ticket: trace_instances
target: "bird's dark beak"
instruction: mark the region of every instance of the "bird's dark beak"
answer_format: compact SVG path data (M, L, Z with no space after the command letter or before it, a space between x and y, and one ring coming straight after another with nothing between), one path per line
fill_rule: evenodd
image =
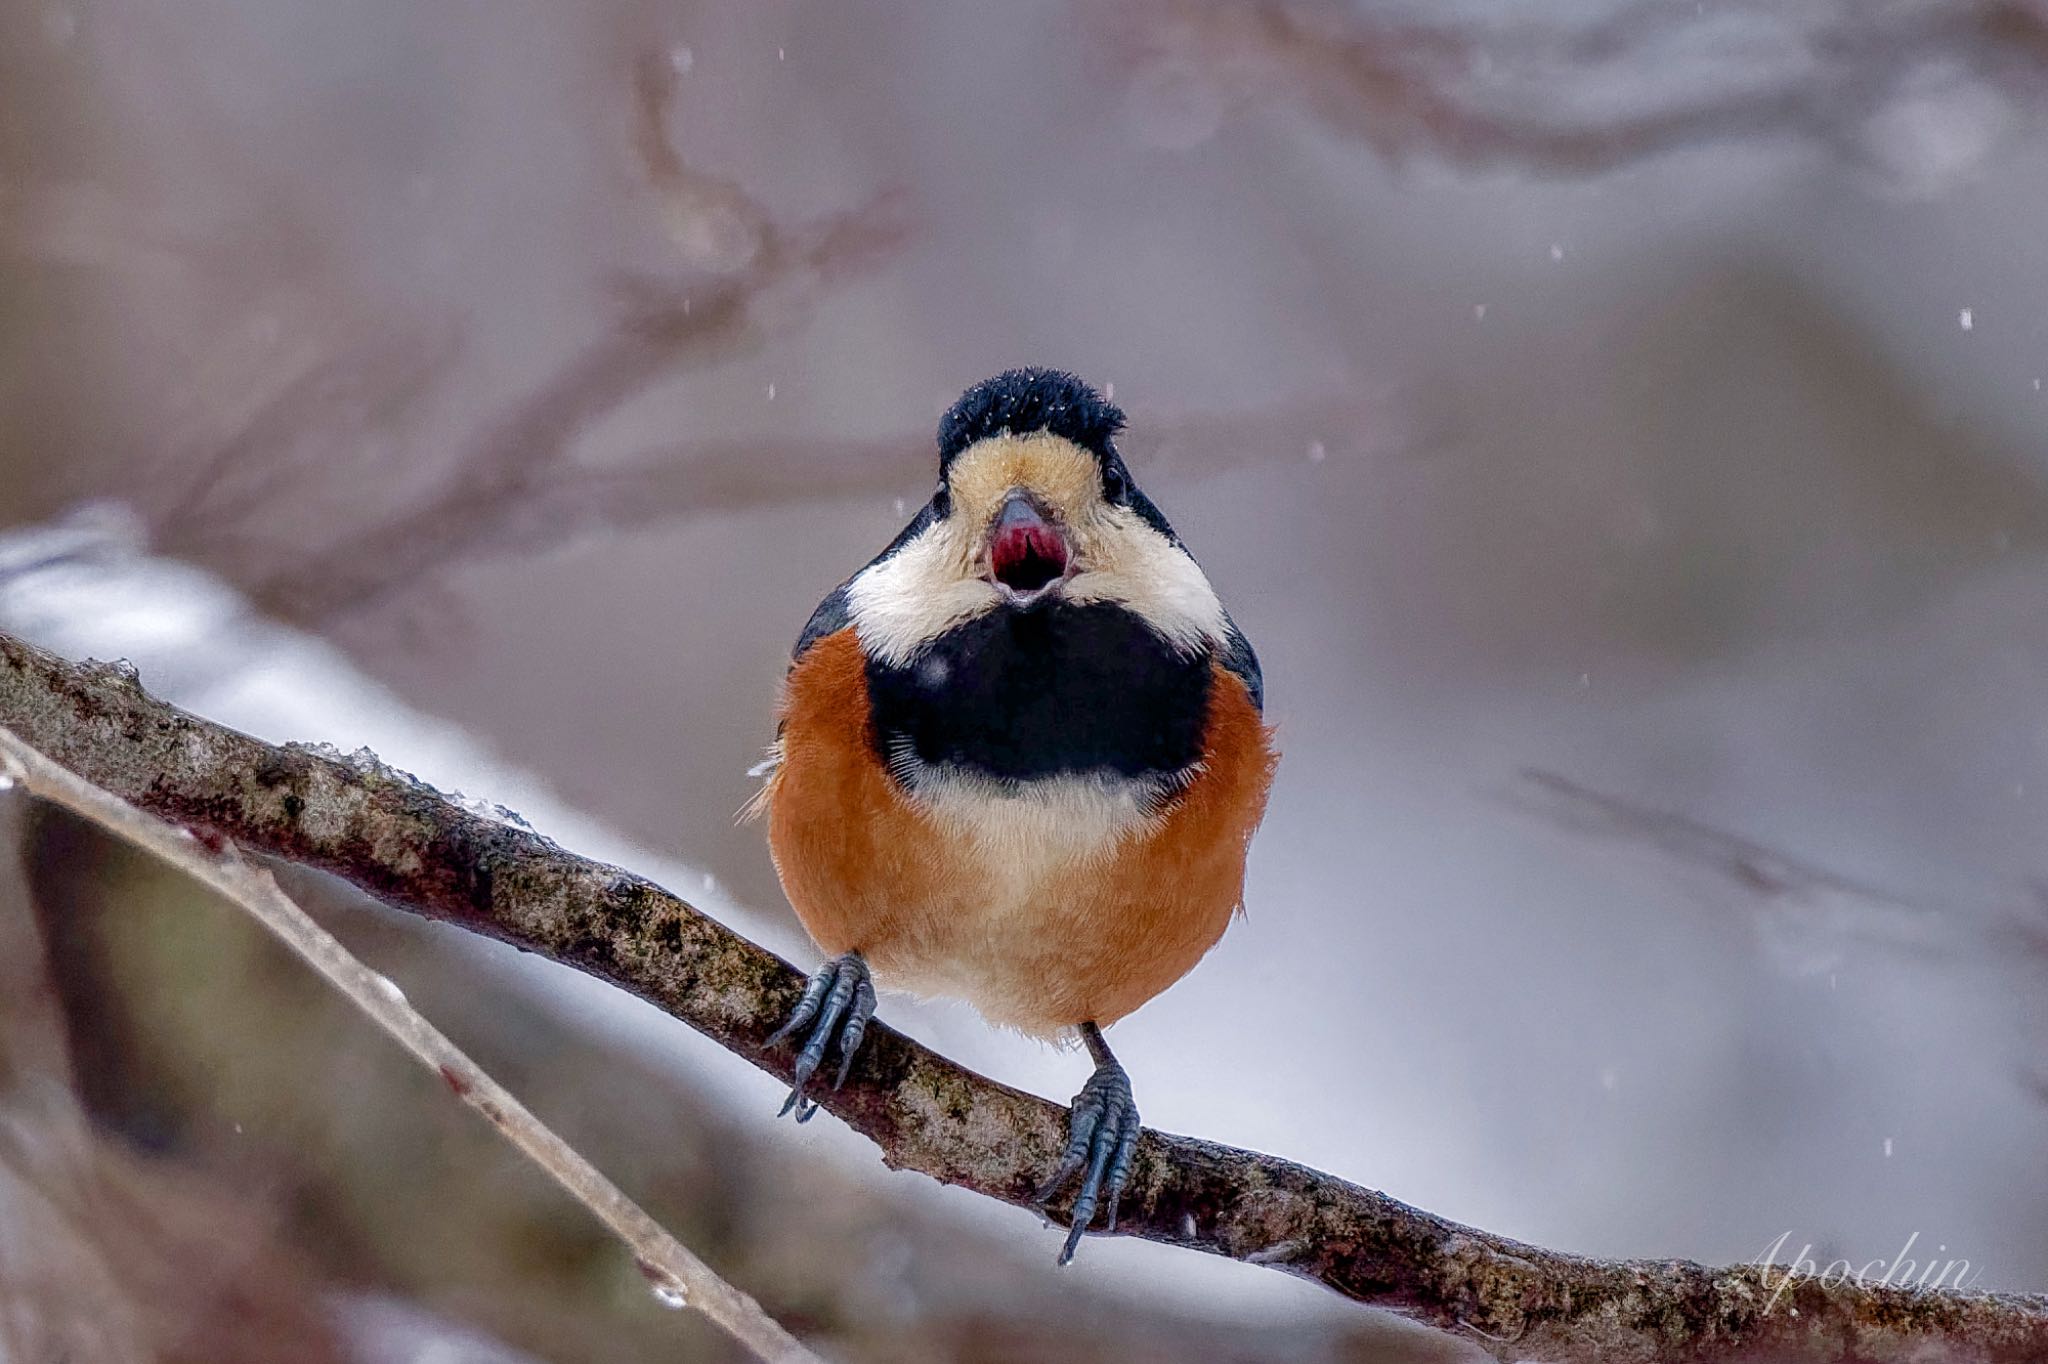
M1038 501L1022 489L1011 490L991 524L989 546L991 578L998 589L1013 605L1030 606L1053 591L1066 575L1072 558L1065 537L1044 512Z

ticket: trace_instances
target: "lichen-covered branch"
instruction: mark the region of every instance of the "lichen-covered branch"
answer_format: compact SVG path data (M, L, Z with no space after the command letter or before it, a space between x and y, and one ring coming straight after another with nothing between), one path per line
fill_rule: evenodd
M262 742L182 712L148 695L125 668L68 663L0 634L0 724L89 781L159 816L343 877L398 907L470 928L592 973L641 996L772 1075L788 1078L790 1055L762 1046L798 995L803 979L792 967L637 875L571 855L529 829L468 811L401 773ZM2048 1357L2048 1297L1931 1291L1831 1282L1750 1265L1716 1269L1684 1261L1597 1261L1540 1249L1459 1225L1294 1162L1190 1138L1146 1132L1118 1232L1269 1266L1455 1332L1504 1358L1562 1361L1917 1360L2021 1361ZM875 1027L844 1091L825 1096L825 1107L875 1143L888 1162L1023 1208L1062 1144L1063 1109L965 1070L886 1027Z
M823 1364L816 1356L767 1315L753 1298L728 1284L412 1006L390 981L370 969L281 890L268 868L246 860L232 843L211 847L181 829L151 816L55 763L0 724L0 775L185 872L246 911L415 1057L629 1248L659 1301L672 1306L695 1305L759 1359L784 1364Z

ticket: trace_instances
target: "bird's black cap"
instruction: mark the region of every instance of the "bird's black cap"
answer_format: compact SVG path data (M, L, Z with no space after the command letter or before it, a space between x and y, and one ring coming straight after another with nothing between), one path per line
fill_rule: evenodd
M1107 463L1117 459L1113 436L1124 427L1124 412L1072 373L1043 368L1021 368L1003 372L968 389L940 420L938 439L942 474L958 454L981 440L1006 431L1014 435L1042 430L1066 438Z

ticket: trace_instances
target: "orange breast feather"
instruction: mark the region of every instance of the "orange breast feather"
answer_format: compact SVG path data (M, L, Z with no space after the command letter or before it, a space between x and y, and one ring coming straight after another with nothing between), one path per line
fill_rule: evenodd
M876 756L870 738L864 661L851 628L817 641L791 671L784 700L781 763L767 791L771 850L786 893L814 940L829 955L859 949L884 985L968 999L993 1021L1045 1036L1088 1020L1107 1026L1177 981L1218 939L1242 901L1246 848L1262 814L1276 761L1268 732L1240 679L1217 667L1199 774L1165 807L1087 856L1036 859L1010 842L966 837L896 787Z

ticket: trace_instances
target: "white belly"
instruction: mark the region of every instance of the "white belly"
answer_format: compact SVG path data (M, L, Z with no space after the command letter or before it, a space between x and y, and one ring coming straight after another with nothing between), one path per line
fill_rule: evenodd
M1105 864L1128 842L1155 831L1161 784L1099 777L1058 777L1011 785L927 768L918 775L916 800L964 864L968 892L923 920L921 932L876 963L885 985L914 993L969 999L993 1022L1021 1026L1041 1014L1044 994L1064 959L1093 955L1100 926L1071 890L1093 865Z

